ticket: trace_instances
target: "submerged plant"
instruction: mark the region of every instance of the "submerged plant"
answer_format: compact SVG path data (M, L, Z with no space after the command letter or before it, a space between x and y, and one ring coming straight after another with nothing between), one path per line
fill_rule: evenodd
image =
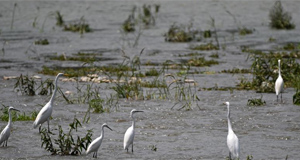
M19 91L23 94L21 95L25 95L34 96L35 94L35 85L36 83L34 79L32 78L27 77L29 76L24 76L21 74L14 86L14 89L18 88L17 92L18 91Z
M295 28L295 24L293 24L291 14L289 12L285 12L282 6L281 1L276 1L272 8L271 8L269 12L269 16L270 20L271 20L270 25L271 28L280 29L293 29Z
M79 155L82 153L83 149L86 150L88 146L91 142L92 132L92 130L88 130L85 136L81 137L78 134L77 137L73 137L74 130L76 133L78 129L78 127L82 126L78 119L74 118L73 122L69 124L69 130L66 134L60 125L58 127L58 136L55 138L48 133L47 129L43 128L40 130L42 144L41 147L48 151L53 155L59 154L60 155Z
M248 99L247 105L252 106L261 106L266 104L266 102L261 99L263 98L257 98L259 99L252 98L254 99Z
M195 46L194 46L189 47L193 50L219 50L219 47L215 45L211 42L210 43L197 45Z
M200 32L196 30L192 30L193 24L191 23L188 25L187 26L183 25L177 25L175 22L169 29L167 33L164 34L165 40L165 41L172 42L189 42L193 40L200 40Z
M34 44L37 45L48 45L49 43L50 42L46 39L42 39L35 41Z

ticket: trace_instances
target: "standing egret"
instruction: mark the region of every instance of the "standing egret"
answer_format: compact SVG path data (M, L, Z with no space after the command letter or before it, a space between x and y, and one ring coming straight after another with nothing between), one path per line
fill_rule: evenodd
M40 125L41 126L46 120L48 124L48 132L50 132L49 121L52 113L52 109L53 103L57 90L57 82L59 77L63 75L63 73L60 73L56 76L55 81L55 89L52 95L50 100L40 111L35 120L33 124L34 129L35 128Z
M230 120L230 106L229 102L225 102L226 106L227 104L228 112L227 116L228 122L228 130L227 141L227 145L229 149L229 159L231 160L231 156L233 156L235 158L239 159L239 142L238 138L232 129L231 123Z
M19 110L12 108L14 107L9 107L8 112L9 116L9 120L7 125L3 130L0 135L0 146L3 142L3 147L6 146L7 146L7 142L10 135L11 127L12 127L12 123L11 110L14 110L19 111Z
M283 79L281 75L280 62L280 60L278 60L278 77L275 83L275 90L277 97L277 103L278 101L278 96L280 92L281 94L281 103L282 101L282 95L284 83Z
M133 143L135 132L135 120L133 115L135 114L133 113L142 112L144 111L139 111L135 109L133 109L130 113L130 117L131 117L133 121L132 122L132 126L128 128L126 132L125 131L124 140L124 149L128 150L126 151L128 152L129 145L132 145L132 153L133 151Z
M104 127L106 127L112 131L112 129L105 123L104 123L101 128L102 130L101 129L101 133L100 137L99 137L92 141L92 142L88 147L87 152L86 150L86 154L88 154L92 152L94 152L93 157L96 158L97 158L97 152L101 145L102 141L104 137Z

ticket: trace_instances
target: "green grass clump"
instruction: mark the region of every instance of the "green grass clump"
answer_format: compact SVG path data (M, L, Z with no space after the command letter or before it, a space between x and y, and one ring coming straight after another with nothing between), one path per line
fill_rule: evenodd
M293 29L295 28L295 24L293 24L291 14L289 12L285 12L282 6L281 1L276 1L272 8L270 9L269 13L269 17L271 21L270 23L270 27L276 29Z
M36 45L48 45L49 43L47 39L41 39L36 41L33 43Z
M205 66L209 66L219 64L219 62L214 60L207 60L203 57L195 58L197 57L193 58L189 60L188 59L188 64L192 66L202 67Z
M198 34L198 31L192 31L190 26L178 25L175 22L169 29L167 33L164 34L165 40L165 41L170 42L189 42L195 39L195 35Z
M239 34L242 35L252 34L253 32L254 31L245 27L239 29Z
M255 98L251 99L249 99L247 103L247 105L252 106L261 106L266 104L266 102L262 100L262 98L257 99Z
M158 76L160 74L159 71L158 72L155 68L151 68L150 70L145 72L145 76Z
M55 12L56 24L58 26L63 26L64 24L63 16L61 15L59 11L57 11Z
M251 70L249 69L244 69L234 68L230 70L223 70L220 72L225 73L234 73L232 74L239 73L251 73Z
M89 63L93 63L95 60L96 62L96 60L95 56L75 56L69 57L69 56L67 57L63 55L59 55L59 56L49 58L52 60L67 61L79 61Z
M49 151L53 155L80 155L83 151L84 150L82 149L87 150L88 145L91 143L92 139L92 130L87 131L85 136L81 137L78 135L74 137L73 137L74 132L77 133L78 127L82 127L82 126L78 119L74 118L73 122L69 124L69 128L68 132L65 133L60 125L58 127L58 132L57 136L52 135L51 137L50 134L46 128L42 128L40 132L41 136L42 145L41 145L45 150Z
M206 50L219 50L219 47L215 45L211 42L210 43L197 45L195 46L193 46L189 47L193 50L203 50L201 51Z
M284 48L282 49L290 51L298 49L300 49L300 44L297 45L293 43L288 43L282 47ZM295 52L299 54L300 54L299 52Z
M11 111L12 120L15 121L31 121L35 120L36 117L38 113L39 112L35 111L31 112L28 116L25 112L19 113L15 111ZM8 121L9 119L8 111L7 107L1 109L2 111L1 116L0 114L0 119L3 121Z
M208 57L215 58L219 58L219 54L217 53L215 53L211 55Z

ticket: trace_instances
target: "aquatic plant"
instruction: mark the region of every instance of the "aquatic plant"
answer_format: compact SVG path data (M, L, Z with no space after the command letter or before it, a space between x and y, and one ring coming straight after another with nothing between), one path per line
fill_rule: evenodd
M56 25L61 27L62 25L63 27L64 23L63 17L58 10L57 12L56 10L55 15L56 21Z
M239 28L239 34L242 35L252 34L253 32L254 31L245 27L241 27L243 28Z
M212 54L208 57L215 58L219 58L219 54L217 53L213 53L215 54Z
M234 68L232 69L226 70L222 70L221 73L234 73L232 74L241 73L252 73L250 69L246 69L242 68L244 69Z
M14 112L16 111L11 111L12 120L15 121L32 121L34 120L38 113L38 112L34 110L35 111L33 111L28 115L24 112L20 113ZM5 108L1 108L2 112L0 115L0 119L3 121L8 121L9 117L8 112L8 106L5 106L2 104L4 107Z
M206 50L219 50L219 47L215 45L211 42L210 43L197 45L189 47L191 48L189 49L196 50L203 50L201 51Z
M14 29L13 28L14 20L15 16L15 12L17 5L18 7L17 3L14 3L13 11L11 23L10 30Z
M293 29L295 28L295 24L292 22L292 18L290 13L289 12L285 12L282 6L281 1L279 1L279 0L275 2L273 6L270 10L269 13L269 17L271 22L270 23L270 27L276 29Z
M33 43L36 45L48 45L49 43L50 42L46 39L40 39L36 41Z
M18 88L17 91L19 91L23 94L21 95L25 95L34 96L35 94L35 86L36 82L35 81L32 77L30 78L27 76L23 76L22 73L18 79L17 77L17 81L14 86L14 89Z
M206 60L205 57L194 57L190 59L189 59L187 63L191 66L195 66L199 67L208 66L219 64L219 62L215 60L211 59L213 60Z
M164 34L165 40L165 41L170 42L189 42L193 40L201 41L200 40L200 36L201 38L200 32L196 30L192 30L193 24L194 23L191 23L188 25L187 26L183 25L178 25L175 23L173 24L172 24L167 33Z
M131 13L125 21L123 22L122 27L123 31L126 33L132 32L136 31L135 26L141 24L145 26L146 27L155 25L155 18L154 13L152 13L151 7L152 5L143 4L142 8L138 8L135 6L133 6ZM157 14L159 11L160 5L156 4L154 6L155 10L155 14Z
M261 106L266 104L266 102L261 99L263 98L256 98L258 99L254 98L252 99L248 99L247 105L252 106Z
M59 154L60 155L80 155L82 152L84 148L85 151L90 143L91 143L92 139L91 140L92 134L92 130L88 130L85 136L81 137L78 134L77 137L73 137L74 130L76 133L78 129L78 127L82 127L82 126L79 120L75 117L74 118L73 122L69 124L69 129L67 133L65 133L60 125L58 125L58 136L56 137L52 136L51 137L46 128L42 128L40 132L42 144L41 147L48 151L53 155Z
M155 151L156 153L157 149L156 145L151 145L149 146L151 149L151 151Z

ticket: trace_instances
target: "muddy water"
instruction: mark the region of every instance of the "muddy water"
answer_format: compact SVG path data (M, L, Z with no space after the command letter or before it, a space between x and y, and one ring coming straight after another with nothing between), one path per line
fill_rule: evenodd
M211 29L209 22L212 16L215 20L221 45L226 46L224 50L218 51L220 64L212 67L194 68L198 71L211 71L216 74L197 74L190 77L198 83L197 88L218 86L223 87L234 87L242 76L251 78L251 75L240 75L222 74L216 73L224 69L241 68L250 68L251 61L246 61L247 55L240 52L240 45L247 45L258 49L271 50L287 42L299 42L300 7L296 1L287 1L283 3L284 7L291 12L296 26L296 30L286 31L269 30L268 12L274 1L221 1L212 1L86 1L62 2L38 1L17 2L14 21L12 31L11 24L14 1L0 1L0 45L3 49L0 61L0 76L17 76L21 74L40 75L44 79L53 77L38 74L42 66L79 66L83 64L76 62L59 62L49 60L49 56L64 54L69 56L80 51L87 51L95 53L101 53L103 59L95 65L102 65L113 64L122 62L121 48L131 57L138 54L143 47L145 51L141 58L142 62L150 61L160 63L169 60L178 61L183 60L176 55L189 53L188 46L192 43L167 43L162 36L174 22L185 25L193 20L194 27L202 30ZM193 106L192 111L171 109L176 102L165 100L131 101L121 100L111 113L97 114L91 114L91 121L80 129L80 135L90 128L94 130L93 139L100 135L100 125L105 122L115 131L105 130L105 139L98 153L98 157L104 159L224 159L228 154L226 143L227 130L226 107L221 104L225 101L231 102L233 128L240 140L240 147L241 159L246 159L247 155L253 155L254 159L283 159L288 155L289 159L299 159L299 134L300 108L292 104L292 96L295 91L291 88L287 88L283 96L285 103L277 104L275 94L258 94L253 91L201 91L197 93L200 98L199 107ZM41 147L40 137L37 130L33 130L31 121L18 121L13 124L14 129L7 148L0 148L0 159L24 158L33 159L91 159L92 155L84 155L74 157L62 156L52 156ZM120 32L120 26L130 13L133 5L154 4L161 4L160 12L156 17L156 26L142 31L137 47L128 44L134 42L134 37L125 35ZM0 79L1 104L11 105L27 113L41 108L40 104L44 104L49 100L50 96L22 96L13 90L15 80L8 81ZM72 122L74 115L82 121L88 105L80 104L68 104L58 95L54 107L53 118L50 123L53 130L59 124L67 128L68 124ZM54 16L46 16L55 11L60 11L66 21L76 20L83 16L90 25L94 32L81 36L77 33L64 32L56 26ZM128 154L122 149L124 132L131 125L129 114L132 107L146 111L137 115L136 133L134 150L134 154ZM266 102L266 106L260 107L250 107L246 105L248 99L262 97ZM252 35L240 36L235 32L239 26L256 29ZM75 91L76 83L59 81L59 84L63 91ZM33 45L34 40L48 38L50 45L45 46ZM100 84L104 96L114 92L108 88L113 84ZM226 11L230 11L237 20L237 24ZM268 42L270 36L278 40L272 43ZM217 51L204 52L207 57ZM151 150L152 145L158 147L156 152ZM0 127L6 126L6 122L0 121ZM213 39L203 40L207 43Z

